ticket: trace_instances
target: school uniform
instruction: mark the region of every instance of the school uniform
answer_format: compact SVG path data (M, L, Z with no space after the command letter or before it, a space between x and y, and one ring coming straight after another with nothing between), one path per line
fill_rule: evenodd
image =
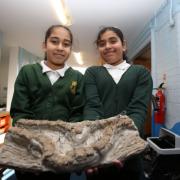
M15 124L17 120L21 119L46 120L52 121L57 120L62 120L68 122L74 122L82 120L82 113L84 104L83 87L83 75L78 71L74 70L66 65L64 68L57 70L52 70L46 65L44 60L40 63L26 65L22 67L19 73L15 83L14 93L12 101L11 106L10 114L13 119L13 124ZM45 172L38 174L28 172L16 171L16 175L18 180L27 179L54 179L67 180L71 177L69 173L65 173L57 174L50 172Z
M84 119L93 120L107 118L117 115L124 112L131 118L132 118L136 126L138 127L139 131L142 131L147 112L147 108L151 98L152 94L152 79L149 72L143 66L137 65L130 65L125 71L120 78L120 80L116 83L108 71L106 67L102 66L96 66L88 68L84 76L85 80L85 91L86 103L84 111Z
M123 113L129 116L133 120L139 131L141 135L143 134L144 122L146 118L147 110L150 100L152 93L152 79L148 70L146 70L143 66L137 65L130 65L124 61L124 62L116 66L114 66L107 64L103 66L96 66L88 68L85 74L85 88L86 104L84 110L84 120L95 120L107 118ZM141 160L138 156L130 159L125 162L124 167L120 170L112 166L108 168L100 168L98 174L88 177L88 179L101 179L110 177L115 179L124 178L129 179L132 175L133 180L137 179L139 180L142 175L142 165ZM118 178L115 178L116 174Z
M11 105L10 113L14 123L19 119L23 118L28 119L41 120L39 119L54 120L63 120L69 122L74 121L78 121L82 120L82 112L84 103L83 90L83 75L78 71L74 70L70 67L66 67L66 71L64 72L64 76L59 76L59 78L53 82L51 82L47 74L49 71L43 72L43 68L42 68L41 64L38 63L26 65L21 69L16 80L14 89L14 93Z

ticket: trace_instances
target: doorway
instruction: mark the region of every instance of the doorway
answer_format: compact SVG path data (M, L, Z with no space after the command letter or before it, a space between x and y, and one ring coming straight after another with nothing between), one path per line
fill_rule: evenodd
M143 65L145 67L151 72L151 44L149 43L148 45L139 52L133 61L133 64ZM152 129L151 124L152 117L151 102L148 107L148 111L147 116L145 123L145 137L147 137L151 136L151 127Z

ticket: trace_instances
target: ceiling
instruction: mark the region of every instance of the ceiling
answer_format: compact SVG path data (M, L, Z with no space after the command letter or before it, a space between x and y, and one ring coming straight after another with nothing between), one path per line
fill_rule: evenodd
M144 27L157 11L165 0L66 0L66 4L72 17L73 23L70 28L72 30L74 37L74 49L82 52L84 63L84 68L98 63L98 54L94 43L97 33L102 26L115 26L121 28L127 41L128 46L130 46ZM52 5L52 0L0 0L0 29L3 33L4 44L10 46L20 46L37 55L43 57L42 44L45 32L49 26L60 23ZM72 55L69 61L72 66L79 66Z

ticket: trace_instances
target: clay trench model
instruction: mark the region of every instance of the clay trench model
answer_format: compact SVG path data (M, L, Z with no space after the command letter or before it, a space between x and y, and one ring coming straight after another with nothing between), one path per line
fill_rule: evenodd
M143 151L147 145L146 141L140 138L138 131L131 119L126 116L116 116L111 118L101 120L70 123L64 122L60 120L56 121L38 120L29 120L23 119L18 121L15 127L10 128L10 129L6 135L4 144L0 149L0 166L23 170L23 171L40 172L44 171L63 172L79 171L89 167L110 165L113 160L119 159L123 161Z

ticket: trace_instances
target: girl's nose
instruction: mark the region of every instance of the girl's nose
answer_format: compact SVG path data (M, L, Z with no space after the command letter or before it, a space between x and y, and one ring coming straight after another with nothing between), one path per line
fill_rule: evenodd
M59 43L57 46L58 49L60 50L64 49L64 47L62 43Z
M112 45L108 42L106 42L105 47L106 48L110 48L111 46Z

